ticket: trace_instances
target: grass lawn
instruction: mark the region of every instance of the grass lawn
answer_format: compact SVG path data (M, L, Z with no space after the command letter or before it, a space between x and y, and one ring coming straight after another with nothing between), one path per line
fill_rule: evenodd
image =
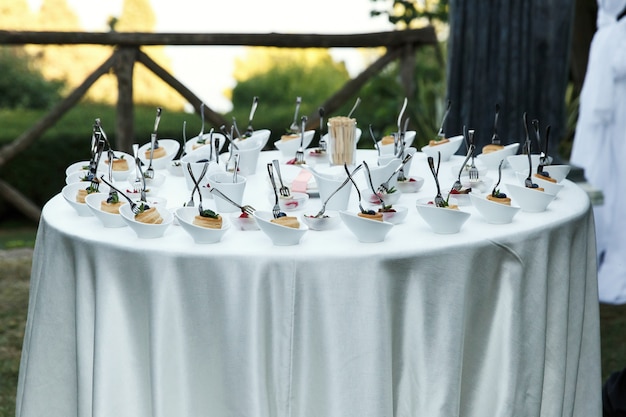
M36 231L33 226L0 227L0 417L15 415L15 400L21 348L27 312L30 269L32 259L29 250L13 248L33 246ZM602 365L603 382L612 372L626 368L626 305L622 306L600 305ZM5 256L8 252L1 249L11 248L12 256Z

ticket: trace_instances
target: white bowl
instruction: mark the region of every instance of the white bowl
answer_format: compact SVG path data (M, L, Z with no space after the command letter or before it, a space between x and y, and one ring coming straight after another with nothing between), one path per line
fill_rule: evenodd
M240 149L253 148L259 147L264 148L268 141L271 133L270 129L258 129L260 130L255 130L251 136L242 140L238 138L234 141Z
M408 212L407 207L403 206L392 206L392 210L396 211L386 211L382 212L384 221L394 224L394 225L402 223L406 219Z
M62 190L62 194L66 201L75 209L79 216L92 216L93 214L91 210L86 203L80 203L76 201L76 195L80 189L87 189L91 183L87 182L76 182L64 186ZM99 186L99 192L108 195L109 187L105 184L101 183Z
M263 211L255 211L253 214L261 231L269 237L275 246L290 246L299 244L302 238L308 229L306 225L300 222L300 227L297 229L271 222L273 216L271 212Z
M298 137L293 139L287 140L286 141L282 139L274 142L276 149L280 150L283 157L290 158L294 158L297 151L300 145L300 134ZM311 143L315 133L315 130L309 130L304 133L303 149L306 149Z
M488 223L495 224L506 224L511 223L515 215L520 211L520 207L516 206L503 204L489 200L484 196L470 194L470 199L473 205L477 210L485 219Z
M448 138L449 142L433 146L427 145L421 148L421 151L427 155L433 157L436 163L438 159L438 153L441 153L441 161L443 162L449 160L451 156L455 154L460 147L463 140L463 135L458 135L453 137Z
M516 204L520 206L521 210L525 212L543 212L554 199L555 195L522 186L511 184L504 184L507 190L509 195Z
M464 211L453 209L438 207L433 204L423 204L418 202L416 205L417 211L424 220L431 228L434 233L441 234L453 234L458 233L463 225L470 218L470 213Z
M309 195L305 193L296 192L292 192L289 197L282 197L279 193L279 204L282 211L292 211L302 209L306 203L309 199ZM273 192L270 195L270 199L273 204L275 200Z
M87 205L90 209L95 217L107 228L114 228L125 227L126 223L121 216L122 215L106 212L101 209L101 202L107 200L110 194L106 193L94 193L87 196L85 199ZM121 202L128 205L128 203L123 196L119 196Z
M340 211L340 216L343 222L348 228L357 238L360 242L367 243L375 243L384 241L389 231L393 228L393 224L388 222L374 220L358 216L359 214L345 211Z
M184 173L183 168L184 170L183 163L179 160L173 160L167 165L167 169L170 174L174 176L178 176L180 177L184 176Z
M88 161L80 161L73 163L67 167L65 172L66 176L68 176L73 173L79 171L89 172L89 165L90 161L86 160Z
M208 141L205 143L198 143L199 135L197 135L186 141L185 146L185 152L188 154L196 150L203 149L207 151L209 150L208 144L209 144L210 133L205 133L201 136L203 140ZM221 133L213 132L213 141L219 140L217 148L218 153L223 148L224 144L228 141L226 137Z
M89 171L75 171L66 176L65 181L66 185L69 184L81 182L86 183L90 183L89 179L87 179L89 175ZM104 175L103 173L98 171L96 175L99 177L100 175Z
M114 179L118 181L122 181L126 179L130 172L135 173L135 161L133 156L127 153L120 151L113 151L115 157L123 159L127 162L128 169L124 170L112 170L112 175ZM105 178L108 178L109 167L108 166L108 156L107 152L103 152L102 156L99 163L98 172L105 173Z
M180 147L180 143L176 140L172 139L158 139L158 143L160 147L165 147L166 155L160 158L153 158L152 165L153 169L166 169L168 164L175 158ZM138 156L145 166L144 173L150 163L149 154L146 158L145 152L149 150L152 143L148 142L140 147L138 152Z
M315 215L318 213L304 214L301 216L301 220L312 230L320 231L329 230L337 227L341 220L338 213L335 211L325 211L323 217L316 218Z
M174 215L162 205L154 205L163 219L162 224L147 224L135 220L135 215L132 211L130 204L126 204L120 207L120 214L129 227L134 231L139 238L145 239L158 238L163 236L165 232L173 222Z
M555 179L559 183L566 178L569 173L571 169L571 165L562 164L564 165L549 165L544 167L544 171L549 173L551 178Z
M382 193L374 194L369 188L361 190L362 195L364 200L373 205L379 205L381 198L386 205L392 205L398 202L401 196L402 192L395 187L395 191L391 193Z
M394 154L394 142L383 144L382 139L377 142L381 155ZM410 148L416 136L416 131L406 131L404 139L404 144L405 148Z
M489 169L497 169L501 161L504 160L503 168L507 165L507 156L515 155L519 147L519 143L514 143L507 145L505 145L503 149L488 153L482 153L477 156L477 160L481 162Z
M259 230L258 225L254 217L249 215L245 216L240 212L232 213L230 219L232 224L234 228L238 230L245 231Z
M199 214L198 208L194 207L182 207L177 209L174 213L183 229L191 236L195 243L200 244L207 244L219 242L230 227L229 221L222 215L222 227L219 229L214 229L195 225L193 222L195 216Z
M509 165L510 165L514 172L524 172L528 173L529 171L528 155L519 154L517 155L511 155L507 157L507 161ZM531 154L532 172L536 172L537 166L539 165L540 155L538 154Z
M410 177L405 181L397 181L396 187L403 193L415 193L419 191L423 185L425 181L423 177Z
M565 187L561 184L556 183L537 177L534 173L531 177L533 183L537 184L539 187L544 188L544 192L555 195L555 196ZM516 176L521 186L525 186L525 180L527 177L527 173L525 174L521 172L516 172Z

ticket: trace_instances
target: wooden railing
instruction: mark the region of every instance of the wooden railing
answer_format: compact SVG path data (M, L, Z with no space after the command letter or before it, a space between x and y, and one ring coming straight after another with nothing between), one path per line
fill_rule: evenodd
M350 80L322 105L328 114L337 110L361 88L369 79L395 60L400 60L400 71L402 84L407 96L412 96L415 86L414 80L415 50L424 45L437 45L437 40L433 27L427 27L422 29L376 33L339 35L299 34L248 34L152 33L111 32L107 33L0 31L0 45L52 44L73 45L93 44L114 46L113 54L91 74L75 89L30 128L9 144L0 148L0 167L24 151L76 104L99 78L112 70L118 79L118 93L116 127L116 148L130 152L134 136L133 77L134 63L140 62L185 98L199 115L202 101L186 86L142 51L141 46L158 45L250 46L293 48L322 48L341 47L364 48L385 47L387 52L356 77ZM42 210L11 185L0 179L0 197L14 205L29 218L38 221ZM227 124L226 120L205 103L204 116L213 124L218 126ZM311 114L308 118L308 126L316 126L319 122L319 114Z

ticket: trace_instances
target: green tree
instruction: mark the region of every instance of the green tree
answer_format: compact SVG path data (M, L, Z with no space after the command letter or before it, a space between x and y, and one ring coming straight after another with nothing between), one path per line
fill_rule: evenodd
M251 103L254 96L260 97L254 124L256 128L269 128L276 140L287 130L293 119L296 97L302 97L302 104L300 108L300 116L314 113L324 101L336 91L350 78L344 64L335 62L326 49L249 48L245 57L235 61L235 77L237 84L230 93L234 109L230 115L236 117L239 126L246 129Z
M387 15L390 22L402 29L414 27L423 27L425 24L434 25L448 22L449 4L449 0L369 0L375 3L380 2L386 3L389 7L385 10L371 10L371 16Z

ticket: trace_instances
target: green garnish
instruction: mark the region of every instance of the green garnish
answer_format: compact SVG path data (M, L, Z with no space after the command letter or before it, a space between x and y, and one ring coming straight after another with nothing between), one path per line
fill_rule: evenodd
M147 204L143 202L142 201L139 205L139 212L142 213L147 210L150 209L150 206Z
M387 194L391 194L397 191L395 187L391 187L391 188L387 190Z
M110 193L108 198L107 199L107 203L112 204L117 204L119 201L119 197L118 193L114 191L115 192Z
M86 189L88 194L95 193L99 192L98 191L98 188L96 184L92 183L90 183L90 184Z
M215 219L219 218L219 215L213 211L209 209L207 209L200 212L200 216L203 217L211 218Z

